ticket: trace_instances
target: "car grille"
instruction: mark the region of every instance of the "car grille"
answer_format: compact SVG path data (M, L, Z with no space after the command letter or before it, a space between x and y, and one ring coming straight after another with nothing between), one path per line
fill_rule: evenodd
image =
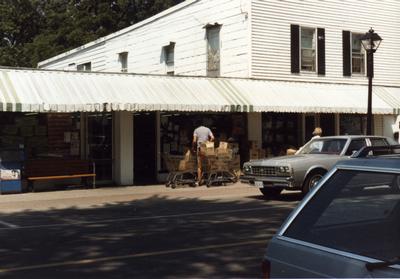
M276 176L276 171L275 167L267 167L253 166L252 168L252 172L254 175L263 176Z
M290 174L287 174L278 172L276 167L268 166L252 166L252 174L256 176L280 176L278 177L285 176L290 176Z

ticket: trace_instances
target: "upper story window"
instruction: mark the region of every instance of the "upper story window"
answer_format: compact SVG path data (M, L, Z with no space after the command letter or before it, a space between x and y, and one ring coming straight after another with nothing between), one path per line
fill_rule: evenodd
M91 62L86 63L77 65L77 71L91 71Z
M319 75L325 75L325 28L319 28L301 27L298 25L291 25L291 30L290 34L291 38L291 73L309 72L316 73Z
M166 65L170 66L174 66L175 47L175 43L173 42L172 41L169 45L165 46L164 47L164 51L165 61Z
M118 54L118 61L120 65L121 72L127 72L128 70L128 52L122 52Z
M361 75L365 75L366 67L365 56L365 52L361 44L360 38L364 35L359 33L354 33L350 31L342 31L342 39L343 61L343 76Z
M364 75L365 73L365 52L361 44L361 40L360 40L363 35L364 34L360 34L352 33L351 36L352 38L351 43L352 41L351 50L352 48L351 54L352 70L352 74L359 74Z
M316 29L312 28L301 27L301 62L301 71L308 71L315 72L316 70Z
M208 24L205 27L206 31L207 47L207 76L212 77L216 77L220 76L220 35L221 25L217 24L212 25Z
M164 46L163 45L162 51L163 59L165 63L165 73L168 75L174 75L175 53L175 42L170 42L168 45Z

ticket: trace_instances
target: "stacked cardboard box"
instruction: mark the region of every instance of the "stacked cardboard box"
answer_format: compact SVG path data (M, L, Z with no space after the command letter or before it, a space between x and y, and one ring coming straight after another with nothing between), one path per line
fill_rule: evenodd
M190 150L188 150L185 154L183 159L179 161L178 170L181 171L191 171L196 169L196 157L192 154Z
M208 156L215 156L215 153L214 142L207 141L203 143L201 143L200 147L200 151L203 155Z
M218 159L227 160L231 160L234 154L232 149L228 147L228 143L226 142L220 142L219 146L216 151L216 157L217 155Z
M238 154L239 152L239 144L235 142L232 143L231 141L229 144L228 142L228 148L232 149L233 153L234 154Z
M266 153L265 149L262 149L261 146L258 141L250 141L249 159L251 160L264 158L266 157Z

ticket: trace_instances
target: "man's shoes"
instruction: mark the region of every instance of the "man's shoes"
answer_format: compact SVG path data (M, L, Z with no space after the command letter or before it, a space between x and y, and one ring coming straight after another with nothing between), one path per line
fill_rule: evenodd
M199 186L199 182L195 182L194 185L194 187L198 187Z

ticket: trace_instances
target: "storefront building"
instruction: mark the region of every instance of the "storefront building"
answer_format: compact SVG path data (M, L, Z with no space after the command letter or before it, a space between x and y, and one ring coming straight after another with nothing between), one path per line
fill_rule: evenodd
M141 185L163 181L167 174L164 156L181 156L191 147L192 133L198 120L212 129L217 141L230 141L238 144L241 164L249 159L250 142L256 142L264 150L262 156L274 156L282 154L290 147L299 147L311 137L311 132L315 126L321 126L325 135L350 134L363 134L365 130L365 119L367 92L363 86L344 86L342 90L329 95L329 87L317 91L305 88L303 84L248 79L184 77L170 77L154 75L145 75L98 73L83 73L60 71L48 71L28 69L0 69L0 126L0 149L23 149L24 159L47 158L75 158L88 159L95 162L98 184L126 185ZM374 93L373 114L375 134L393 136L392 128L385 126L385 119L395 118L394 111L398 104L392 100L400 100L400 93L392 88L379 88L379 94ZM339 98L342 93L346 98Z
M393 136L393 126L400 106L400 71L399 48L399 22L400 3L395 0L383 3L377 1L366 6L362 1L345 2L341 0L324 1L238 0L187 0L143 21L38 63L40 69L71 71L77 71L77 77L87 77L81 71L92 70L97 77L102 71L116 74L105 74L104 80L78 87L82 93L93 94L92 90L102 92L84 103L96 102L96 105L73 107L73 111L113 113L113 177L117 184L145 183L153 178L160 180L165 176L164 153L169 152L175 157L187 147L195 115L207 120L219 137L240 140L241 162L256 154L248 154L250 142L258 142L259 155L272 156L283 154L287 147L299 147L309 139L315 126L323 127L323 135L364 134L367 99L366 54L359 40L372 26L383 39L374 58L373 133L377 135ZM238 122L240 118L244 132L230 125ZM368 23L364 20L366 14L370 15ZM121 72L133 74L124 76ZM146 76L133 73L151 74ZM76 79L76 84L84 82Z

